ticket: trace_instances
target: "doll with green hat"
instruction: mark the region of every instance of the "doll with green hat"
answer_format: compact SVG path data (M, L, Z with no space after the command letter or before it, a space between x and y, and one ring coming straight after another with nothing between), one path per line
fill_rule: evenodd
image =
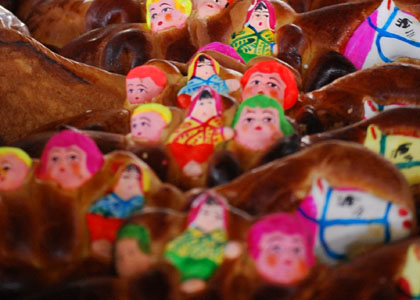
M287 120L282 107L277 100L276 100L264 95L259 94L243 101L236 112L232 126L235 131L234 141L238 144L247 149L253 151L264 151L276 141L284 136L292 134L294 130L292 126Z
M114 247L115 251L115 267L117 272L120 277L131 277L145 272L152 265L152 258L150 254L151 251L150 246L150 235L147 228L138 224L127 224L119 229Z

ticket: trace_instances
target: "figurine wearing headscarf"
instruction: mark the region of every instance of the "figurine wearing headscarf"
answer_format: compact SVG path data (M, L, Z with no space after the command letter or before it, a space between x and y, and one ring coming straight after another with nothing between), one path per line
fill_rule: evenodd
M202 172L201 164L207 160L214 151L216 145L233 137L233 129L223 126L222 115L222 105L220 97L210 86L204 86L195 94L187 116L181 125L173 132L169 138L168 146L176 161L179 167L186 175L191 177L200 176Z
M245 23L243 29L239 32L233 33L230 40L230 44L242 57L247 62L252 58L257 56L264 55L270 56L277 53L277 46L275 43L274 33L276 24L276 14L273 5L267 0L254 0L248 11Z
M236 80L232 79L224 80L219 76L220 66L218 62L210 56L203 53L198 53L192 60L188 68L188 82L178 93L178 105L182 108L188 108L191 97L199 88L205 85L209 86L221 95L227 95L232 90L239 88L239 81L236 86Z

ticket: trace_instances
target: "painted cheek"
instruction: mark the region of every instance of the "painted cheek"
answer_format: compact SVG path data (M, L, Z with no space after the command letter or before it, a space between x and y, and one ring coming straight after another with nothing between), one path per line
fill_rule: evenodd
M249 130L249 126L248 125L244 125L242 126L241 127L241 131L247 133Z
M165 21L170 22L172 21L172 14L169 13L165 15Z
M73 172L74 175L77 176L81 175L81 167L80 163L72 163L71 168Z
M278 92L274 90L270 90L269 92L269 96L272 98L277 99L279 98L279 96Z
M269 253L271 254L267 254L266 259L266 261L267 265L273 267L277 265L278 260L277 255Z

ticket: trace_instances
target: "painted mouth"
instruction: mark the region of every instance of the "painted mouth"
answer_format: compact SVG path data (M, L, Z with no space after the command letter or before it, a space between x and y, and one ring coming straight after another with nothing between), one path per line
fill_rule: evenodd
M158 22L158 26L160 26L164 23L161 21L160 21Z

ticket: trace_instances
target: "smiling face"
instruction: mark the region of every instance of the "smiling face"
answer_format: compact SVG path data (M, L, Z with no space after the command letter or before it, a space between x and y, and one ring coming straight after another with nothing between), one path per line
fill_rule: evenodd
M257 6L252 13L248 23L253 27L254 27L257 32L260 32L267 29L270 29L269 24L269 12L267 8L263 2L260 2Z
M199 17L202 18L206 18L210 16L212 16L218 13L224 8L225 8L228 2L229 1L223 0L196 0L195 2L195 6L198 12Z
M286 86L278 73L268 73L254 72L251 76L243 90L241 95L243 100L249 98L258 94L262 94L274 99L278 100L283 107L284 94Z
M133 238L124 238L117 241L115 251L115 258L116 270L119 276L124 278L129 277L140 274L146 271L151 265L151 256L142 252L138 245L138 242Z
M92 174L88 171L86 163L86 153L77 146L74 145L69 147L52 147L47 156L46 173L48 179L57 182L63 189L72 189L80 187L84 183L91 178Z
M267 149L274 141L283 136L283 134L279 126L279 112L274 108L261 108L257 107L255 108L245 107L242 112L238 121L235 127L235 141L246 148L256 151L261 151Z
M148 142L157 142L161 139L162 131L167 126L166 122L162 118L160 114L156 112L141 112L132 117L131 122L131 133L133 138Z
M26 177L29 171L29 166L26 164L14 154L6 154L0 156L0 191L8 191L16 189L22 184Z
M187 18L185 14L175 8L174 1L172 0L162 0L155 3L150 4L149 8L151 29L154 32L158 32L162 30L167 29L174 27L176 28L180 28L184 25Z
M210 204L204 203L201 207L196 217L193 222L193 224L205 232L211 232L218 229L224 229L224 210L223 206L219 205L215 202Z
M131 165L125 169L121 174L114 188L114 193L118 195L122 200L128 200L133 197L139 195L143 195L141 184L141 175L140 171L138 167L134 165Z
M156 85L154 81L149 77L145 77L143 78L136 78L126 79L126 90L127 98L130 104L142 104L146 103L151 102L154 97L158 96L161 91L165 87Z
M259 273L268 281L280 284L291 284L305 277L309 270L306 260L306 252L304 243L301 236L297 234L291 235L276 231L264 235L261 239L259 245L260 253L256 261L256 266Z

